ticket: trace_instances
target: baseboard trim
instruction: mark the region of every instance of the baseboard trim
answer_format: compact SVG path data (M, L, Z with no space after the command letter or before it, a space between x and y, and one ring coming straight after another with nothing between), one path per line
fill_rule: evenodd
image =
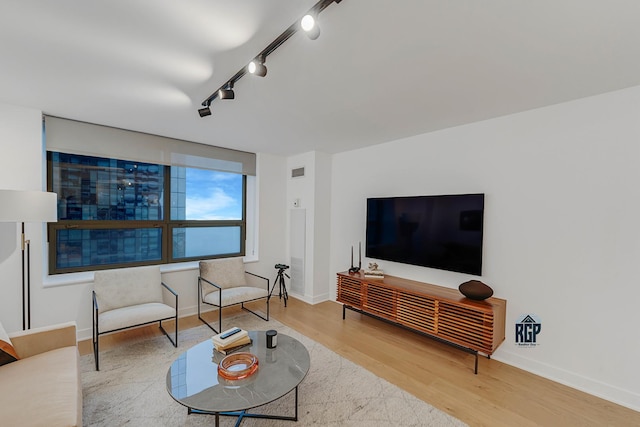
M319 303L324 302L329 300L329 294L323 294L316 296L310 297L290 292L289 295L290 296L309 304L314 305Z
M550 380L584 392L623 406L636 411L640 411L640 395L575 373L533 360L511 352L503 350L499 350L491 358L504 363L519 368Z

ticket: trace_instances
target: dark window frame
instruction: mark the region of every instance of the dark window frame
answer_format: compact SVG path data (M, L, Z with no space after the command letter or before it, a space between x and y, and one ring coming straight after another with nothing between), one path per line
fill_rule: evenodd
M242 174L242 219L236 220L170 220L171 196L171 165L157 165L164 168L163 206L162 204L163 219L147 220L70 220L64 219L54 223L47 223L47 229L49 246L48 253L49 275L121 268L150 265L181 263L209 259L244 256L246 251L247 175ZM161 251L161 259L155 260L117 263L61 268L57 268L57 234L58 230L81 229L105 230L122 229L147 229L150 228L162 228ZM240 227L240 239L239 252L204 256L173 258L173 229L178 228L211 227ZM47 150L47 191L53 191L53 163L51 152Z

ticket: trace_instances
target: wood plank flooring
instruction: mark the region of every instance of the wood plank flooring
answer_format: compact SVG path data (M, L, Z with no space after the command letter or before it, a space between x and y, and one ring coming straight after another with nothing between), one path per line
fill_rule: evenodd
M436 407L473 426L640 426L640 413L496 361L480 357L478 375L473 375L474 356L449 346L382 321L347 310L346 320L342 320L342 305L331 301L314 305L310 305L291 297L286 308L281 300L273 299L271 305L271 314L273 318L324 345L337 353ZM102 337L100 343L103 349L142 336L154 336L161 333L156 326L149 326ZM201 325L196 316L180 319L180 330ZM90 340L79 343L80 354L92 353ZM239 308L225 309L225 314L231 314ZM172 330L168 322L165 329Z

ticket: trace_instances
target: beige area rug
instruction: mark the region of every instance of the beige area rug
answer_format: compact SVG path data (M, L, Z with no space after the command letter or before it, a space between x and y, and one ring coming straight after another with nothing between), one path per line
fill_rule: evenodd
M362 427L393 426L466 426L462 422L437 409L335 353L320 344L273 320L266 322L250 314L243 313L225 321L225 325L241 327L248 330L276 329L278 333L290 335L302 342L310 352L311 364L310 371L299 387L299 422L246 418L242 422L241 426L345 426ZM85 426L213 426L215 421L213 415L187 414L187 409L172 399L166 389L166 373L174 360L190 347L211 337L213 332L203 325L179 333L179 347L175 349L164 336L142 339L101 352L100 359L101 371L95 372L93 355L82 356L81 363L83 390L83 421ZM262 407L256 408L251 412L293 415L294 401L293 392L285 397ZM220 417L220 426L234 426L236 417Z

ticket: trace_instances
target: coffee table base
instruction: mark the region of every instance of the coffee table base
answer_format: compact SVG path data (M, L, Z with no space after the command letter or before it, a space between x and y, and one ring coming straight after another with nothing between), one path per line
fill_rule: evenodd
M290 421L298 421L298 385L295 388L295 402L294 406L295 414L294 416L275 415L265 414L249 413L245 410L241 411L225 412L214 412L204 411L188 408L188 414L200 414L215 415L215 426L219 427L219 416L234 416L239 417L234 427L239 427L244 417L245 418L253 418L274 419Z

